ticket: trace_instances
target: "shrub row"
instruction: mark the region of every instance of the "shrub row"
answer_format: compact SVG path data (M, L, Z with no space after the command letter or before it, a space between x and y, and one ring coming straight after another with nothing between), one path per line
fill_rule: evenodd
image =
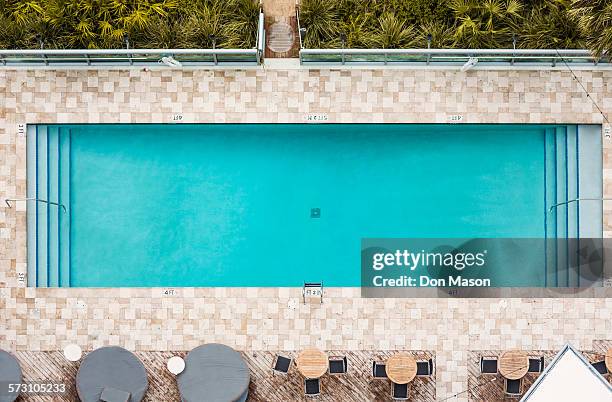
M0 0L0 48L9 49L36 48L122 48L128 40L132 48L210 48L214 45L222 48L255 48L259 8L257 0L191 0L187 1L171 0Z
M511 48L515 45L519 48L589 48L599 56L612 48L612 1L608 0L302 0L300 8L300 25L307 29L303 45L310 48L415 48L423 48L429 45L434 48Z

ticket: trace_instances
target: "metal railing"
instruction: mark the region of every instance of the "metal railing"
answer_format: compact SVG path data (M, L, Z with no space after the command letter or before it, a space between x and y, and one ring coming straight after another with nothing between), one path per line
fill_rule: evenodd
M266 41L265 40L264 17L264 13L260 11L259 15L258 24L258 28L257 37L256 41L258 54L257 55L257 63L260 64L262 63L265 49L265 45Z
M12 208L11 202L24 201L33 201L40 202L52 205L55 205L62 208L65 214L67 210L64 204L37 198L33 197L29 197L31 198L13 198L5 199L5 203L7 204L8 208Z
M549 208L549 212L552 212L554 209L564 205L567 205L571 203L585 201L602 201L600 202L607 201L612 201L612 198L603 197L601 198L577 198L561 202L553 205Z
M100 67L133 66L149 67L159 65L174 68L197 66L245 66L262 64L265 42L264 15L260 12L258 22L258 28L255 47L251 49L138 49L131 48L127 49L32 49L0 50L0 67L43 67L47 66L56 68L85 66Z
M300 63L306 65L336 64L341 65L427 65L454 66L462 67L470 63L469 67L480 66L556 66L564 61L573 66L602 66L611 67L612 63L604 59L595 57L590 51L582 49L433 49L312 49L300 48Z

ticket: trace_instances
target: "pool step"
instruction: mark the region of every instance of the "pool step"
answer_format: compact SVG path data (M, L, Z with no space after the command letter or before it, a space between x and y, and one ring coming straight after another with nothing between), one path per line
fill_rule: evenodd
M596 163L597 155L601 153L601 138L595 126L586 126L569 125L547 129L545 140L545 167L546 197L545 201L547 250L545 273L547 287L576 287L584 285L578 265L578 251L580 244L580 239L601 237L601 213L597 213L597 203L586 204L579 202L568 202L578 198L591 197L601 197L602 191L601 184L597 179L601 174L601 162Z
M37 125L28 128L28 150L27 154L28 178L28 197L63 204L66 208L66 212L62 207L42 202L31 201L28 205L28 282L29 286L48 287L70 286L70 280L70 168L70 130L51 125Z

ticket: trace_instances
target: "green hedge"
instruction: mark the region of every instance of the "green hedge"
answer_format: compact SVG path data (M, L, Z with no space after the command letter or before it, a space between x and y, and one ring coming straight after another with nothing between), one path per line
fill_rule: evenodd
M306 29L304 46L310 48L400 48L428 47L428 37L433 48L512 48L514 41L518 48L591 48L598 56L612 48L612 0L302 0L300 10L300 25Z
M190 0L186 1L172 0L0 0L0 49L40 48L43 43L45 48L123 48L127 38L132 48L212 48L212 34L218 48L255 48L259 9L257 0Z

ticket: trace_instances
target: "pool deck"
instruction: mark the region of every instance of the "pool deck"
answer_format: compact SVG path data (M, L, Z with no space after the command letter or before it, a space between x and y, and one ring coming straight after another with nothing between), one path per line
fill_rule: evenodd
M57 351L73 341L88 349L115 343L139 352L188 350L204 342L220 342L244 351L299 350L313 345L320 348L358 351L407 349L432 351L436 357L436 399L442 399L467 390L471 351L522 348L526 350L558 350L568 341L583 350L591 350L595 340L609 339L612 332L612 298L552 299L362 299L357 288L328 288L324 303L301 304L301 288L212 288L160 289L25 289L26 255L26 220L24 203L18 203L15 209L0 208L0 347L12 351ZM304 122L315 114L329 122L446 123L460 114L464 123L563 123L602 124L602 118L567 71L437 71L388 69L313 70L262 68L245 70L69 70L0 70L0 198L26 195L26 142L16 126L21 123L169 123L180 113L184 122L202 123L245 122ZM576 71L579 77L604 110L612 109L612 71ZM604 139L604 197L612 197L612 140ZM612 203L604 203L604 235L612 238ZM465 392L454 400L468 400Z
M316 400L327 401L380 401L390 398L390 382L384 379L373 380L371 374L371 360L383 361L394 353L394 351L357 351L337 350L328 352L330 356L347 356L349 367L348 373L341 375L324 375L321 379L321 396ZM305 401L303 379L293 363L287 375L274 374L271 368L277 354L293 358L297 355L296 351L279 350L275 351L250 351L241 353L250 371L249 402L288 401ZM24 381L41 381L68 382L66 392L51 399L40 395L28 395L21 398L22 402L71 402L77 400L75 379L79 363L68 362L60 352L23 352L15 353L24 372ZM134 354L145 364L149 381L149 387L145 396L144 402L173 401L181 401L175 376L166 369L166 363L171 356L185 356L187 351L171 351L159 352L141 351ZM420 376L411 382L411 402L432 402L436 400L435 391L435 376ZM411 352L418 359L428 359L433 355L425 351Z

